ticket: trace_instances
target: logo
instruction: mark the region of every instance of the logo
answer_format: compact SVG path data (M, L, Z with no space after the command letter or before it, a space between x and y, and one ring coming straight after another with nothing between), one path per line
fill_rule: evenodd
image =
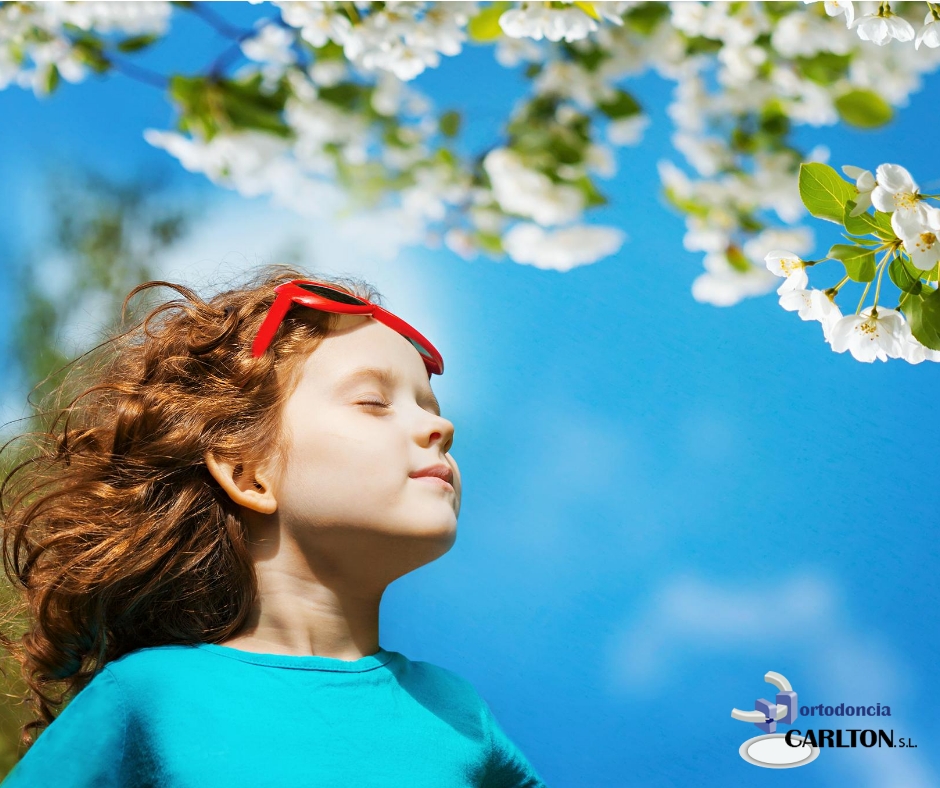
M814 741L808 741L791 730L785 733L777 732L777 723L792 724L798 716L797 694L784 676L771 670L764 675L764 680L778 689L774 703L762 698L755 700L754 711L732 708L731 718L755 724L764 733L743 742L738 751L744 760L754 765L766 768L785 769L806 765L818 757L820 750Z

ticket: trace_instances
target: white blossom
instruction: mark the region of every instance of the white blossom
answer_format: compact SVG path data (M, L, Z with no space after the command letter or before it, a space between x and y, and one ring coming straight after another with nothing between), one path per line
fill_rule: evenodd
M142 35L149 34L161 36L167 32L172 11L170 2L152 2L148 0L137 2L110 2L106 0L86 0L82 2L57 2L45 2L37 4L37 8L43 16L45 24L54 27L59 27L65 23L73 24L86 31L94 30L100 33L120 32L132 35Z
M836 303L822 290L816 289L794 289L781 293L781 285L779 303L786 311L797 311L802 320L814 320L821 323L825 341L830 343L832 326L843 316Z
M742 46L725 45L718 53L717 57L723 68L719 71L718 80L725 85L742 85L754 79L757 75L758 67L764 63L768 57L767 51L762 47L752 45Z
M542 44L528 37L514 38L502 35L496 42L494 56L500 65L507 68L512 68L523 62L541 62L546 57Z
M884 16L881 10L857 18L850 23L849 27L855 27L860 38L883 46L893 39L904 42L914 39L916 33L910 23L890 10L885 3Z
M51 41L36 44L31 51L32 58L36 66L31 85L36 95L44 95L46 91L45 78L49 68L54 65L58 70L61 76L71 83L78 83L84 79L88 71L84 63L80 61L66 39L58 36Z
M801 290L806 288L808 284L808 276L804 267L799 267L786 277L783 283L777 289L777 294L782 295L797 290Z
M429 67L436 67L440 61L440 54L451 56L459 54L466 39L465 27L469 18L468 14L476 7L474 3L455 2L451 3L434 3L418 18L422 9L418 4L404 3L387 4L384 8L371 13L350 29L343 40L344 54L349 60L367 71L386 70L408 82Z
M577 187L554 184L546 174L525 167L520 157L514 151L504 148L498 148L489 152L484 160L483 165L491 181L494 197L504 211L533 219L544 226L566 223L575 219L581 214L584 206L584 195Z
M294 33L276 24L269 23L265 20L259 20L259 28L255 35L241 42L240 47L245 57L256 62L289 65L295 63L297 58L291 47L294 40Z
M697 277L692 283L692 295L695 300L717 306L732 306L747 297L762 295L771 291L777 280L775 276L765 269L754 266L743 272L733 267L728 260L726 252L709 252L704 259L705 272Z
M616 160L612 151L609 147L602 144L592 143L587 148L585 154L585 165L604 179L611 178L615 176L617 172L617 165Z
M503 246L508 255L517 263L529 264L539 268L566 271L577 266L593 263L618 251L625 240L625 234L618 228L582 225L547 231L535 224L522 222L513 226L503 238Z
M611 144L619 146L631 146L639 144L643 138L645 130L651 123L650 117L645 114L638 114L629 117L612 120L608 123L606 137Z
M867 211L872 204L871 193L877 184L874 176L870 171L851 165L844 165L841 170L848 176L856 180L856 187L858 191L855 208L851 212L850 216L857 216Z
M311 80L318 86L323 87L330 87L339 83L348 77L349 70L345 60L339 59L317 59L309 66L307 70Z
M854 17L854 8L852 0L827 0L824 4L825 13L830 17L835 17L844 14L846 18L846 26L851 27ZM819 0L803 0L806 4L816 2Z
M322 47L331 40L340 45L345 44L352 29L352 25L348 18L336 11L337 2L304 2L291 0L286 2L273 2L280 10L282 17L287 24L299 29L302 38L316 48Z
M885 163L876 168L876 184L871 193L871 200L877 210L892 213L891 222L894 230L900 237L901 231L897 221L901 218L911 218L922 224L926 218L926 204L920 199L919 188L908 171L900 165Z
M477 255L477 250L471 235L465 230L461 228L452 228L445 232L443 239L445 246L449 249L467 260L473 259Z
M776 100L793 124L825 125L839 122L834 100L850 88L868 88L899 107L940 60L940 30L931 11L911 47L864 47L859 39L910 38L893 12L879 20L863 2L858 19L852 2L825 2L825 14L785 8L769 17L764 4L669 3L669 16L647 36L624 24L622 16L638 2L594 4L602 23L572 4L521 3L501 15L495 57L504 66L530 61L544 65L534 83L536 94L562 97L555 120L569 127L580 111L594 111L628 75L640 75L650 66L677 83L669 114L677 128L672 140L698 178L694 181L667 162L659 167L663 183L690 206L682 245L704 253L704 271L692 286L695 299L723 306L777 289L782 307L823 323L824 335L840 312L831 299L810 288L805 266L786 272L755 264L742 271L727 259L730 247L741 244L744 258L754 262L784 248L794 256L809 253L813 240L807 228L768 227L755 234L743 219L766 209L790 225L805 215L795 175L799 157L793 150L763 144L745 154L728 144L727 120L757 113ZM382 216L403 223L401 238L429 238L425 224L448 223L453 207L466 212L472 229L433 230L457 254L472 254L483 232L500 238L512 260L559 270L596 261L603 250L620 248L619 230L581 225L587 198L573 183L590 171L609 178L617 166L608 146L638 143L651 119L643 113L594 126L578 163L560 163L549 148L530 158L506 147L492 151L483 160L488 182L471 187L469 163L462 159L434 168L436 117L427 98L407 86L417 75L461 51L476 3L274 2L285 21L316 49L332 42L342 48L342 59L327 59L317 52L306 71L296 66L292 31L265 19L241 49L255 64L238 73L262 73L264 92L285 75L292 90L284 114L295 140L253 131L245 135L223 132L207 142L148 129L148 140L181 159L184 165L244 194L270 193L273 200L309 216L339 202L344 189L329 183L344 166L355 183L365 165L386 167L414 184L392 190L400 203ZM58 28L67 21L83 29L163 32L171 3L49 3L0 5L0 87L15 83L42 92L55 67L66 81L84 80L89 70ZM893 226L917 266L937 265L937 209L927 209L906 169L883 164L877 179L869 171L846 165L842 171L857 182L856 216L872 205L889 205ZM345 80L357 81L370 71L372 109L385 118L318 99L319 91ZM811 80L797 58L818 53L851 54L848 73L829 85ZM590 69L550 45L561 40L584 52L597 45L604 56ZM686 54L686 37L702 36L722 43L717 53ZM21 33L35 25L51 39L25 42ZM393 130L401 145L386 145L378 135ZM509 225L507 215L528 220ZM707 71L717 59L715 78ZM808 154L813 161L824 145Z
M834 51L833 44L836 44L836 49L842 48L838 43L841 39L833 38L830 34L828 26L820 25L816 17L806 11L798 10L788 14L777 22L771 35L771 46L782 55L789 58L800 56L812 56L819 52Z
M912 364L917 364L926 360L936 362L940 362L940 351L928 348L913 336L909 324L905 321L902 331L903 335L901 353L900 357Z
M924 25L917 34L915 41L915 49L919 49L920 44L922 43L931 48L936 48L940 47L940 17L933 11L929 11L926 16L924 21Z
M563 39L569 42L585 38L590 33L598 29L597 22L578 7L559 9L549 8L541 2L525 3L520 7L507 10L499 17L499 24L505 35L514 38L528 37L537 40L545 39L556 42Z
M918 269L927 270L936 267L940 261L940 209L932 206L923 206L923 221L919 215L911 213L903 214L897 213L892 218L892 224L901 239L913 265Z
M796 274L805 273L805 263L798 255L786 250L775 249L767 253L764 259L765 265L770 272L779 277L784 277L788 278Z
M809 227L767 227L745 242L743 246L743 251L748 260L763 260L770 251L786 248L789 252L799 255L808 253L814 248L814 233Z
M904 329L904 320L901 314L895 310L883 307L870 306L862 310L860 314L847 315L837 320L830 330L830 345L835 352L844 353L847 349L857 361L872 363L876 358L882 361L901 357L905 340Z
M727 3L670 2L671 24L691 37L702 36L718 40L733 46L745 46L754 42L759 35L770 30L770 23L762 9L755 3L745 4L732 14Z
M144 139L150 144L163 149L180 160L183 167L190 171L203 173L213 182L223 185L232 185L244 196L256 196L269 190L273 182L272 176L277 170L271 167L288 148L288 143L280 138L270 134L248 130L236 132L218 133L207 142L182 136L178 133L148 129L144 131Z

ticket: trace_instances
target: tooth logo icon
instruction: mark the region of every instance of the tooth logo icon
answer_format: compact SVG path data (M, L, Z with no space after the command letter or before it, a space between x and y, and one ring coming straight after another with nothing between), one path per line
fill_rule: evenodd
M773 703L763 698L755 700L754 711L732 708L731 717L738 720L755 724L764 733L744 742L739 749L739 753L744 760L756 766L780 769L801 766L815 760L819 753L819 747L788 745L785 740L786 732L776 732L778 722L788 726L796 720L798 713L797 695L787 679L780 673L769 671L764 676L765 681L778 689ZM790 735L794 744L803 744L802 736Z

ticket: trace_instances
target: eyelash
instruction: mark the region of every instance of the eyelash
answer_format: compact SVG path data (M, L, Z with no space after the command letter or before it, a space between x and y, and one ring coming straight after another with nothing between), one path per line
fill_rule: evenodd
M390 407L390 403L382 401L364 401L356 404L363 405L368 405L376 407L384 407L382 408Z

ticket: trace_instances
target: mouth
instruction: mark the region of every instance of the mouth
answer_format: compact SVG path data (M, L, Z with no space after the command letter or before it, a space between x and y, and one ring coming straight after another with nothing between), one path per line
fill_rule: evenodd
M412 478L433 478L444 481L453 489L454 472L450 466L444 463L438 463L413 472L408 475Z
M446 480L436 476L416 476L418 477L413 477L416 481L423 482L429 485L455 492L454 486Z

